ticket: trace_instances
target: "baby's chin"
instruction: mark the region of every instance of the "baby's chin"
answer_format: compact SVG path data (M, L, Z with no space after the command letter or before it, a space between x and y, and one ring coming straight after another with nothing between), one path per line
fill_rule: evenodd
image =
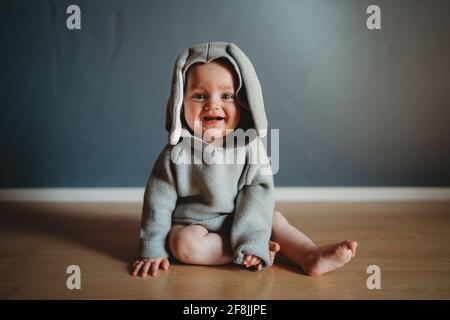
M201 131L202 138L204 141L211 142L219 142L223 140L226 136L234 131L234 129L232 128L224 128L209 127L205 128L202 128L202 133ZM200 134L198 131L196 133Z
M213 128L209 127L211 128L203 128L202 134L203 140L210 142L215 142L213 141L221 140L226 136L226 132L225 128Z

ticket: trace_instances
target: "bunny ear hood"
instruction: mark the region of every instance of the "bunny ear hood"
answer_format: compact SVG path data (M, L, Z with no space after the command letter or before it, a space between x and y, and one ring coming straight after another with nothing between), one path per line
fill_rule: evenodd
M264 108L263 98L260 83L253 66L248 58L239 47L232 43L220 42L212 42L195 45L187 49L177 57L173 70L171 93L167 105L166 122L165 127L169 134L169 143L174 146L179 142L182 132L181 112L183 104L185 77L187 69L193 64L199 62L206 63L218 58L227 58L233 66L238 76L239 81L237 91L238 102L245 107L250 110L254 125L257 130L259 136L265 136L267 132L267 120Z

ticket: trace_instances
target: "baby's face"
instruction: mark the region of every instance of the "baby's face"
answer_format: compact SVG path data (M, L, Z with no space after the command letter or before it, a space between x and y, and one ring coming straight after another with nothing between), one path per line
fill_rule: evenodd
M237 127L240 119L240 108L235 95L237 80L234 71L227 65L212 61L205 64L197 64L192 66L188 71L184 96L184 114L187 123L192 130L206 140L211 141L212 136L216 140L221 139Z

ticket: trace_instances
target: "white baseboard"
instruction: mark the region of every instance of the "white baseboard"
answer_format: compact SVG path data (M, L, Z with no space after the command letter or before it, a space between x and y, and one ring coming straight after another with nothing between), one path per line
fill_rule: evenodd
M450 188L445 188L425 187L421 188L399 187L276 187L275 192L275 200L281 202L306 201L318 201L322 202L331 201L347 201L351 202L356 201L450 201ZM34 188L0 189L0 202L22 201L31 202L140 202L143 200L144 188Z

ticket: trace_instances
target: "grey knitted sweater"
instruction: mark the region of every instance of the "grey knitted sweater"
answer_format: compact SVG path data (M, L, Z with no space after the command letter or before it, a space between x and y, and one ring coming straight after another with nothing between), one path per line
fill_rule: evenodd
M274 207L274 195L273 178L266 152L261 140L267 131L267 123L260 85L252 64L243 52L233 43L214 42L196 45L187 49L178 57L174 67L171 93L167 106L166 128L169 133L169 142L160 153L153 167L146 186L142 214L141 229L140 258L169 257L168 236L173 223L202 225L211 232L218 232L229 236L236 264L243 264L244 255L248 254L260 257L265 268L269 266L269 248L268 243L271 235L272 219ZM219 57L227 58L234 67L239 79L237 93L238 101L251 112L252 124L258 134L249 137L249 141L232 146L216 147L191 134L191 131L184 127L181 119L185 74L190 65L197 62L208 62Z

